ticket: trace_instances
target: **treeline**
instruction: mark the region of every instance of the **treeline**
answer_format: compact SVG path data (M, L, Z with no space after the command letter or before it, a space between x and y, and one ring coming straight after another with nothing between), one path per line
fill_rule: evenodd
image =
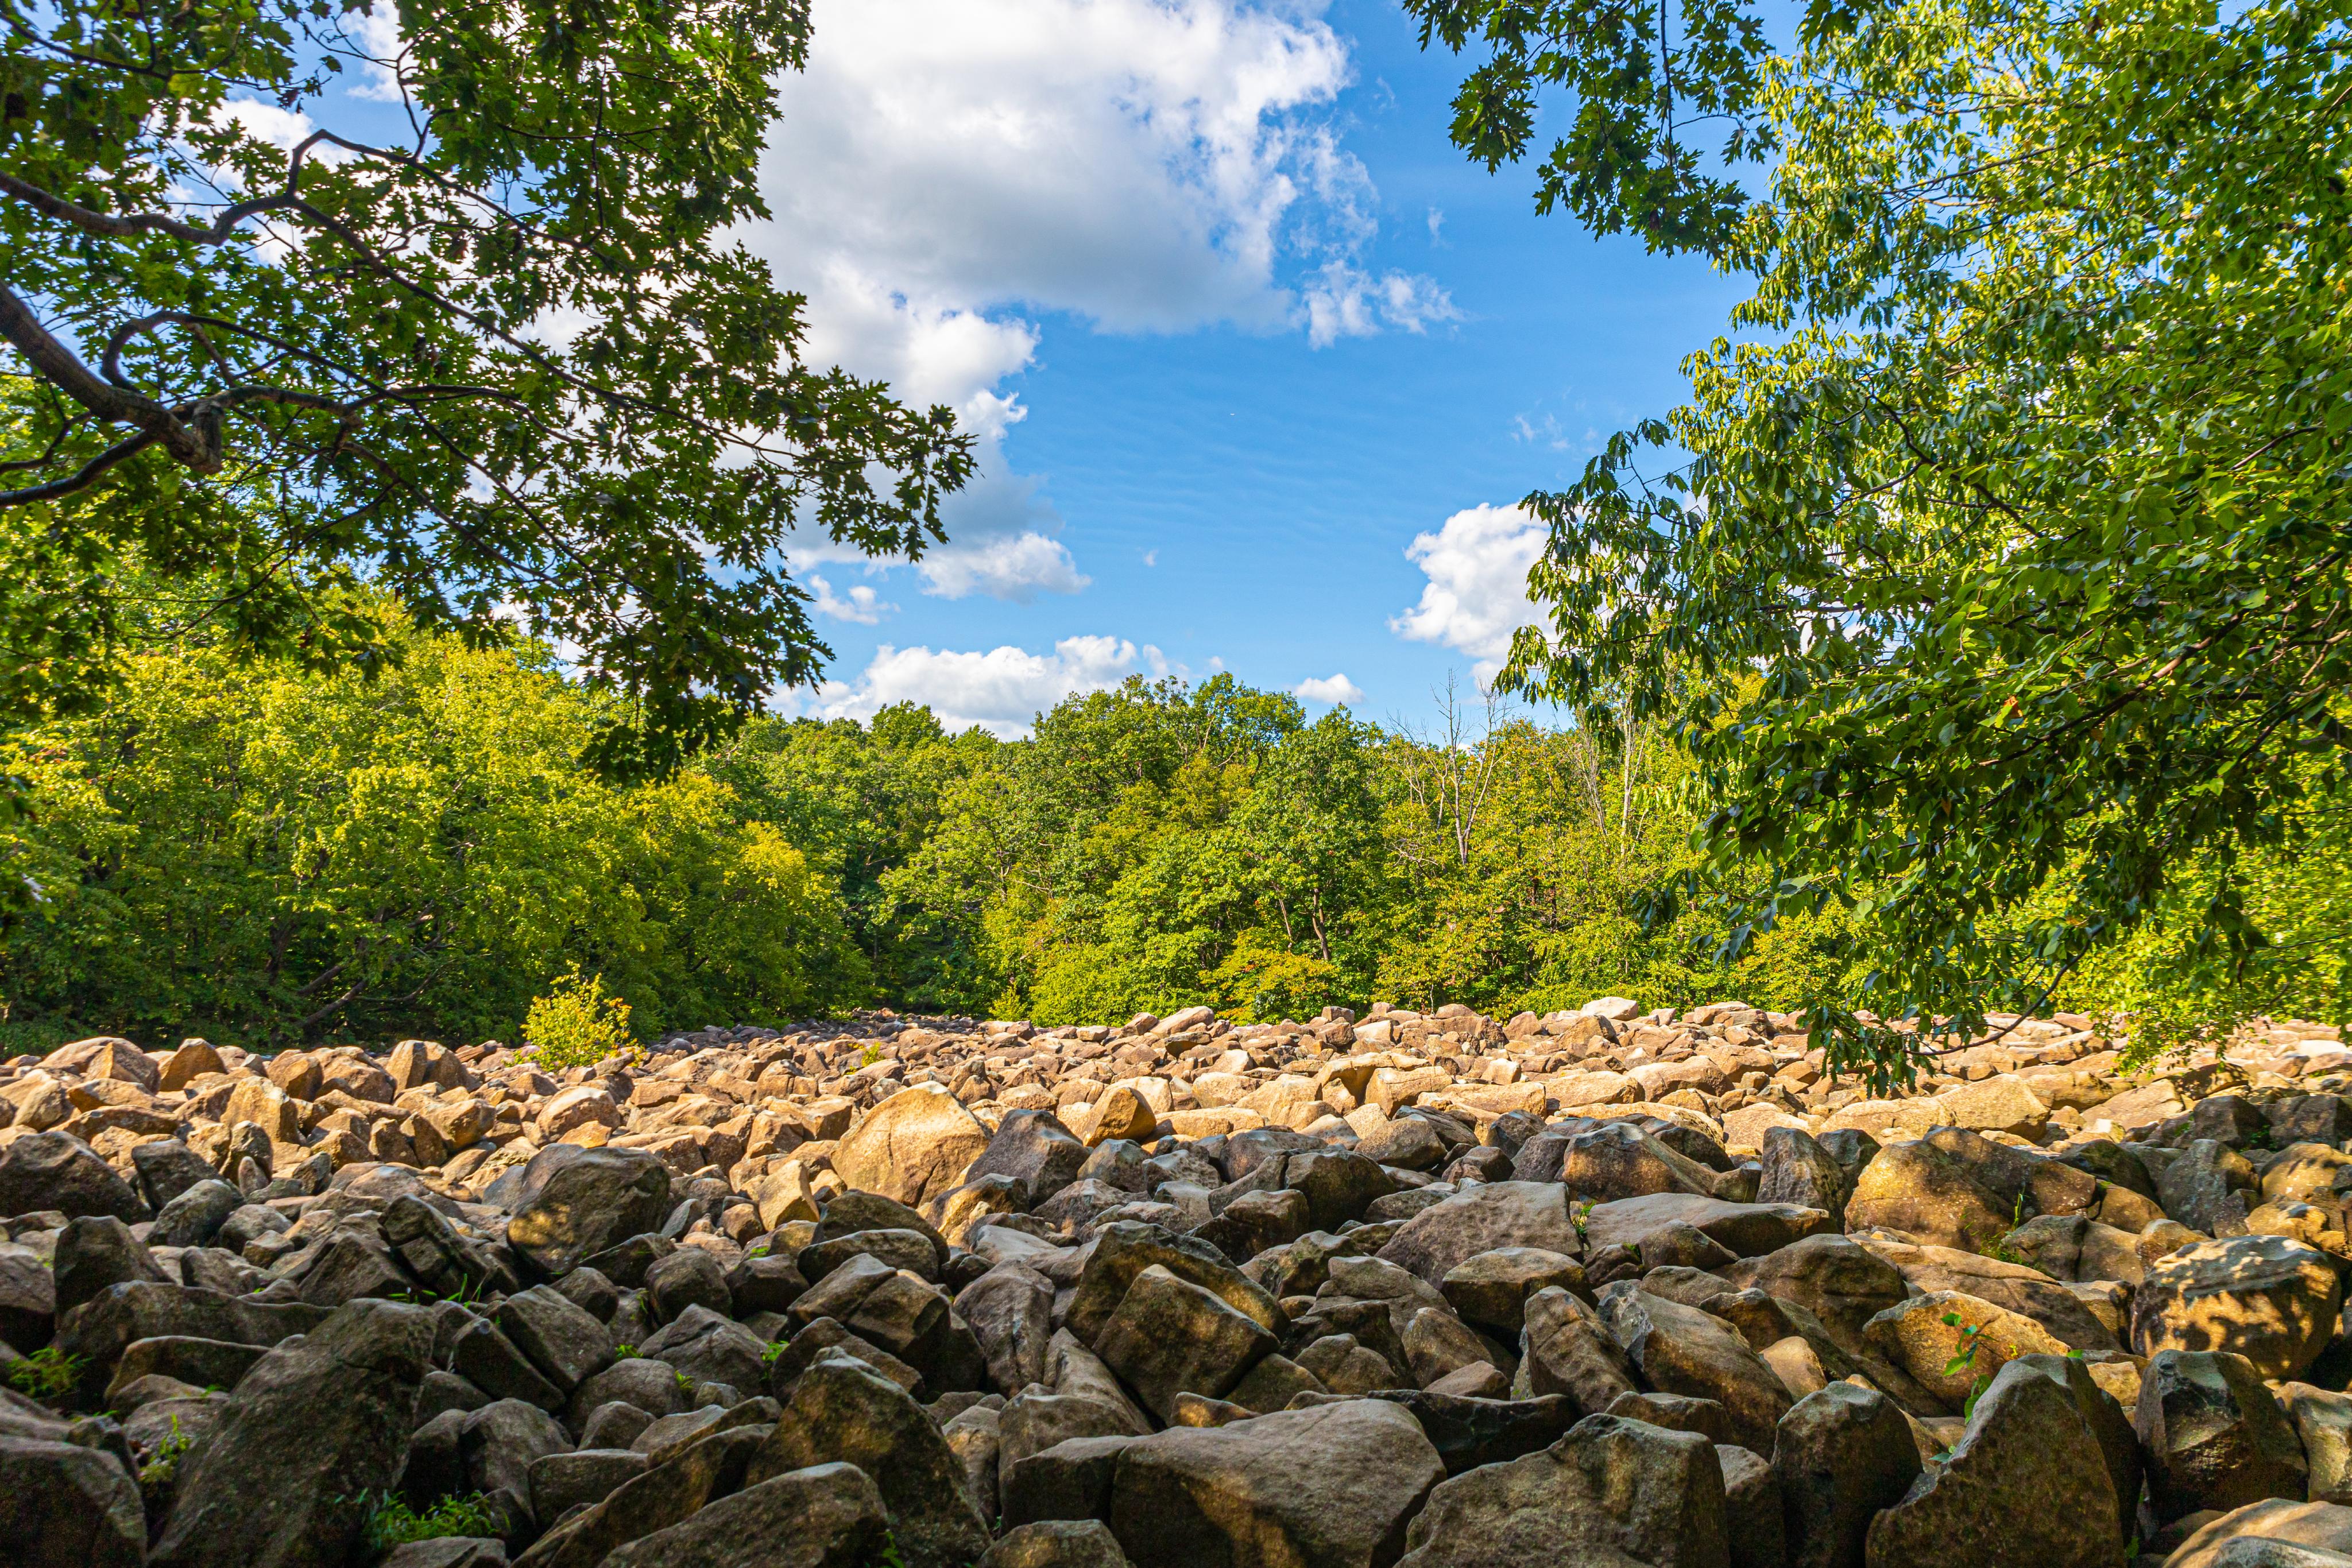
M393 663L375 676L234 662L202 648L139 656L102 710L14 738L9 768L30 782L31 814L0 830L8 865L39 894L0 952L6 1050L107 1029L147 1039L510 1038L532 998L575 969L629 999L640 1032L889 1004L907 1009L1094 1022L1203 1002L1243 1020L1308 1016L1326 1004L1467 1002L1491 1012L1571 1006L1607 991L1678 1006L1726 994L1784 1009L1827 986L1866 994L1871 957L1840 911L1790 915L1729 967L1714 962L1707 911L1662 897L1684 883L1696 811L1681 756L1662 735L1545 727L1475 701L1442 703L1435 734L1403 733L1218 677L1198 685L1143 682L1062 702L1022 741L946 732L928 708L899 705L860 723L764 718L664 782L619 785L581 765L601 705L529 648L485 651L394 626ZM2324 1014L2341 998L2346 868L2340 831L2335 861L2300 862L2280 882L2315 939L2300 996L2267 999ZM2060 1001L2147 1006L2181 968L2158 929Z

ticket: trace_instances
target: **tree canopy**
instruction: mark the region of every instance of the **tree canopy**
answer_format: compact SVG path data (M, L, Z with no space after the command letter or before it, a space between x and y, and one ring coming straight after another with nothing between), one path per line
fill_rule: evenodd
M1755 279L1727 335L1689 358L1690 402L1614 439L1575 485L1528 499L1551 533L1530 580L1549 624L1520 633L1504 684L1597 713L1618 702L1677 727L1711 804L1685 894L1710 902L1733 955L1797 909L1853 911L1874 960L1860 980L1809 998L1841 1051L1902 1072L1907 1041L1855 1015L1979 1021L1992 1009L2025 1012L2146 927L2208 1010L2248 1009L2343 959L2352 924L2293 937L2249 913L2260 877L2341 836L2352 704L2352 359L2347 356L2348 29L2343 6L1935 0L1810 5L1788 49L1771 47L1752 9L1705 0L1614 8L1536 0L1406 0L1433 42L1489 51L1462 96L1455 141L1491 165L1528 148L1531 110L1548 89L1570 96L1571 131L1542 176L1595 231L1628 228ZM1685 152L1674 104L1722 115L1731 130L1711 161Z
M479 647L510 622L565 649L580 672L626 699L600 712L592 743L606 769L662 768L729 729L778 685L810 679L824 653L778 553L796 528L874 552L916 553L940 536L939 501L970 475L971 445L946 408L902 408L882 386L802 361L802 305L730 231L764 214L754 174L780 73L802 65L811 28L806 0L583 6L538 0L499 6L254 0L196 6L0 0L0 328L18 374L0 378L0 498L11 596L0 604L0 703L19 721L86 702L134 629L207 632L220 648L300 652L323 663L378 656L382 622L347 591L361 579L425 623L460 628Z

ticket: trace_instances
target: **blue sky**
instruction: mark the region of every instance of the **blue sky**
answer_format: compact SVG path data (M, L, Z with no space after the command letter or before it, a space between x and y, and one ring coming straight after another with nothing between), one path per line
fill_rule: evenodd
M785 698L787 710L856 716L902 696L1009 734L1063 693L1145 673L1230 671L1254 685L1346 697L1362 717L1423 720L1449 671L1471 678L1526 611L1517 581L1532 541L1516 500L1573 476L1608 433L1678 398L1678 360L1720 330L1737 283L1533 213L1526 170L1489 176L1461 159L1444 135L1460 60L1418 51L1407 17L1380 0L818 0L810 71L787 82L763 182L777 217L748 237L811 302L814 351L960 410L982 437L986 476L951 511L952 546L921 566L872 567L815 549L796 556L836 655L824 690Z

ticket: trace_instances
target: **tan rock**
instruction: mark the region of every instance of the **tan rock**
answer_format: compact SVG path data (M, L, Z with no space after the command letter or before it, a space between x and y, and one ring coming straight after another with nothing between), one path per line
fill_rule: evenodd
M833 1167L851 1188L874 1192L911 1206L960 1184L964 1169L987 1148L990 1132L941 1085L923 1085L903 1090L875 1108L856 1129L840 1140L832 1155Z
M2064 1354L2068 1347L2031 1319L1979 1299L1955 1291L1939 1291L1905 1301L1875 1316L1864 1329L1865 1341L1955 1410L1960 1408L1974 1389L1986 1384L2011 1359L2026 1354ZM1967 1362L1954 1364L1972 1343L1974 1348Z

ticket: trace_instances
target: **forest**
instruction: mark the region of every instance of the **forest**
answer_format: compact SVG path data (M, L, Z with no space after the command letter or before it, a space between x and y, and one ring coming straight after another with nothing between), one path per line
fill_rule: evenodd
M615 783L581 762L599 700L526 640L487 650L406 628L379 606L389 658L380 673L249 665L197 644L138 656L111 701L89 715L15 737L9 767L30 785L27 809L1 841L46 894L9 934L0 965L6 1050L106 1031L259 1041L511 1037L533 998L575 971L628 1000L639 1033L870 1007L1089 1023L1205 1003L1241 1021L1312 1017L1324 1005L1469 1003L1493 1014L1567 1007L1612 992L1677 1007L1723 996L1787 1009L1826 988L1865 995L1874 954L1868 928L1837 910L1791 916L1726 963L1715 909L1660 898L1695 870L1698 798L1685 755L1654 727L1583 727L1469 690L1436 694L1434 731L1374 724L1219 675L1199 685L1137 680L1062 701L1022 740L946 731L925 707L885 707L866 723L761 717L669 778ZM2341 1010L2352 840L2339 816L2304 851L2256 869L2257 916L2297 960L2234 992L2187 962L2181 931L2160 921L2055 994L2053 1007L2168 1011L2196 1021L2263 1010L2333 1018Z

